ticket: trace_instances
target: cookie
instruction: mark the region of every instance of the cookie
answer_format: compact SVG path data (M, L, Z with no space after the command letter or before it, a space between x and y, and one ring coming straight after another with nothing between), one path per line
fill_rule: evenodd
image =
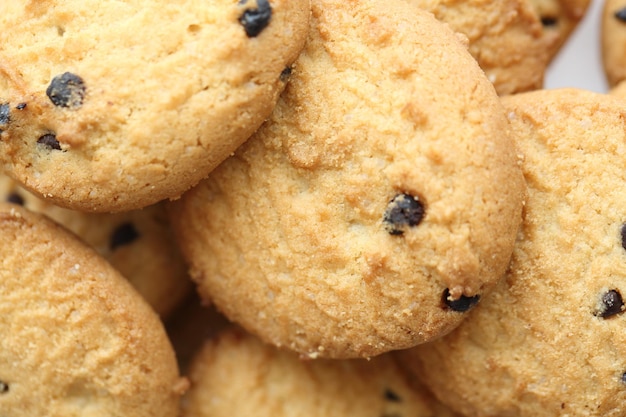
M508 135L505 114L494 88L455 33L429 13L403 1L361 1L318 0L312 3L312 30L287 87L270 119L231 157L179 200L170 204L173 227L202 296L216 305L227 317L270 344L286 347L309 357L368 357L424 342L450 331L505 272L520 220L524 186L514 146Z
M408 379L400 365L389 355L382 355L369 361L363 359L353 360L301 360L294 353L278 350L237 329L229 329L208 341L196 355L190 371L191 388L183 400L183 417L222 417L239 416L278 417L309 416L348 417L356 416L387 417L395 416L428 417L451 417L456 416L440 404L421 386Z
M21 207L3 202L0 206L0 316L0 413L16 417L46 416L55 417L101 416L178 417L180 399L187 382L180 378L173 350L158 316L118 272L92 249L63 228L42 215L35 214Z
M549 52L557 41L557 37L552 31L546 32L530 0L409 0L410 2L435 14L438 19L450 25L452 29L467 36L469 43L469 51L473 55L494 85L498 93L502 95L510 94L542 88L545 74L550 58Z
M2 2L0 9L0 155L2 169L32 192L61 206L82 211L112 212L138 209L168 198L175 198L203 178L252 134L270 113L288 78L286 74L302 47L306 36L310 11L308 0L219 0L208 2L179 2L136 0L122 2L107 0L51 0L41 4Z
M556 42L552 42L549 51L550 61L554 58L565 44L584 17L592 0L530 0L543 25L545 35L552 38L556 37Z
M602 65L609 87L614 87L626 79L626 44L626 1L606 0L603 4L600 27Z
M163 319L169 315L191 290L192 286L185 263L173 238L164 204L160 203L138 210L112 214L79 212L59 207L37 197L6 176L0 174L0 200L22 205L30 210L44 214L73 232L94 248L117 269L121 272Z
M626 103L608 95L573 89L557 89L515 95L502 100L510 112L511 125L524 158L523 169L528 185L528 194L523 223L507 275L458 328L439 340L402 352L403 360L447 405L467 416L620 416L626 414L626 318L622 296L626 294L626 193L624 189L626 156L623 150L626 139Z

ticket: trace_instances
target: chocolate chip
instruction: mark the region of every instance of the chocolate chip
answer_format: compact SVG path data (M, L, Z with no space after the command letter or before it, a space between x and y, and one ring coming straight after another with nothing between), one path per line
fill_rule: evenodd
M110 243L110 249L113 250L121 246L126 245L131 243L139 237L139 233L133 225L132 223L123 223L116 228L113 232Z
M389 234L394 235L402 235L404 232L404 227L407 226L413 227L418 225L423 219L425 212L424 207L417 197L407 194L397 194L389 203L384 214L383 220L385 227Z
M46 94L55 106L72 108L76 108L82 105L85 92L85 84L81 77L78 76L69 72L66 72L53 78L46 91Z
M292 68L288 66L284 68L280 75L280 81L286 83L289 79L292 73Z
M458 299L450 299L450 294L449 289L446 288L443 293L442 298L445 307L457 312L465 312L477 304L480 298L480 295L475 295L470 297L463 295Z
M23 102L18 104L17 104L15 108L18 110L22 110L26 108L27 107L27 103Z
M8 124L10 120L10 107L8 103L3 103L5 104L0 104L0 132L2 132L2 126L7 125L9 125Z
M271 18L272 10L268 0L256 0L257 6L256 8L246 9L239 18L239 22L243 26L248 37L256 37L269 25ZM246 0L240 2L240 4L247 4Z
M558 21L559 20L555 17L551 16L542 16L541 18L541 22L544 27L553 27L557 25Z
M614 17L618 20L622 22L626 22L626 7L622 8L623 9L618 10L614 13Z
M626 372L624 372L621 376L621 382L626 384Z
M625 223L623 224L622 225L620 230L622 249L623 247L626 251L626 223Z
M606 319L607 318L623 312L624 310L624 305L621 294L616 290L612 289L602 294L600 302L598 306L598 310L596 311L595 315Z
M50 134L45 134L38 139L36 143L43 145L48 148L50 149L57 150L61 150L60 144L57 140L55 135L48 133Z
M8 392L9 390L9 385L6 383L2 381L0 381L0 394L3 394Z
M387 401L394 402L402 402L402 400L399 395L395 393L395 392L389 389L386 389L384 393L384 396Z
M11 203L20 205L24 205L24 200L22 196L16 192L12 192L7 196L6 201Z

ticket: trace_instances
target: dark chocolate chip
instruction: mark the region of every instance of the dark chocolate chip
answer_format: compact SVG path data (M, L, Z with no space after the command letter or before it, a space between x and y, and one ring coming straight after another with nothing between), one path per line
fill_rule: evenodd
M286 83L289 79L292 73L292 68L289 66L284 68L280 75L280 81Z
M400 396L393 391L389 389L386 389L384 393L384 396L387 401L394 402L402 402L402 400Z
M557 25L558 21L559 20L555 17L551 16L542 16L541 18L541 22L544 27L553 27Z
M626 384L626 372L624 372L621 376L621 382Z
M477 304L480 298L480 295L475 295L470 297L463 295L458 299L454 300L450 298L450 294L449 289L446 288L443 293L442 298L445 307L457 312L465 312Z
M5 104L0 104L0 127L9 123L10 119L10 105L7 103L3 103Z
M2 381L0 381L0 394L3 394L8 392L9 390L9 385L6 383Z
M626 251L626 223L625 223L621 225L620 232L621 240L622 248L624 248Z
M110 249L113 250L121 246L126 245L131 243L139 237L139 233L133 225L132 223L123 223L116 228L113 232L110 243Z
M601 299L601 303L597 312L596 311L596 315L603 318L607 318L623 312L624 310L624 305L622 297L620 293L616 290L609 290L602 295Z
M48 148L50 149L57 150L61 150L60 144L57 140L55 135L53 134L44 134L44 135L40 137L37 141L37 143L43 145Z
M6 201L11 203L20 205L24 205L24 200L22 196L16 192L12 192L7 196Z
M622 22L626 22L626 7L622 8L623 9L618 10L614 13L614 17L618 20Z
M46 91L46 94L55 106L72 108L76 108L82 105L86 87L82 78L69 72L66 72L53 78Z
M385 227L389 234L394 235L402 235L404 232L404 227L407 226L413 227L418 225L423 219L425 212L424 207L417 197L412 196L408 194L397 194L389 203L384 214L383 220Z
M256 37L269 25L271 18L272 10L268 0L257 0L257 8L246 9L239 18L239 22L243 26L248 37ZM245 4L246 2L240 2L240 4Z
M22 110L26 108L27 107L27 103L23 102L18 104L17 104L15 108L18 110Z

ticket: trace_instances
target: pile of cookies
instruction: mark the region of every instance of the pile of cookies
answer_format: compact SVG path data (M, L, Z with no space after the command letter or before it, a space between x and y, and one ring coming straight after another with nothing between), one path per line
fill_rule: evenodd
M626 338L622 329L626 268L626 173L626 86L622 63L624 43L610 41L626 21L626 3L605 1L603 49L610 95L575 89L543 89L545 71L584 16L590 0L229 0L166 2L158 0L0 2L0 190L0 336L0 416L98 417L341 416L385 417L626 416Z

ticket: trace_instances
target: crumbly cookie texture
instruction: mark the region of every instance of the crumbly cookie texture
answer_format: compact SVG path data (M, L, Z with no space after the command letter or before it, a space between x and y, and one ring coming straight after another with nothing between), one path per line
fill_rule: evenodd
M310 13L309 0L216 0L212 2L148 0L117 1L105 0L48 0L44 2L0 2L0 115L0 164L6 173L39 196L65 207L85 211L111 212L141 208L166 198L176 198L203 178L252 134L269 115L288 78L285 74L304 45Z
M19 204L32 211L42 213L76 234L93 248L123 274L159 315L164 318L170 314L192 289L192 284L187 272L187 268L173 237L164 203L158 203L142 209L113 214L80 212L57 206L32 194L7 176L0 174L0 200Z
M233 416L290 417L320 416L335 417L370 416L452 417L456 415L436 401L424 388L408 378L401 366L389 355L382 355L371 360L301 360L295 353L279 350L238 329L228 329L205 343L194 359L190 372L191 388L183 400L183 417L228 417Z
M171 205L173 226L200 292L231 319L269 343L290 348L309 357L369 357L391 350L407 348L445 334L463 320L465 313L504 275L520 220L524 185L517 155L509 135L505 114L495 90L456 34L432 15L404 1L356 1L320 0L313 2L312 28L305 49L294 67L289 85L268 122L231 158L224 162L204 181Z
M61 227L44 216L33 213L13 204L0 203L0 335L0 413L14 417L48 416L53 417L105 416L120 417L177 417L179 410L179 400L187 382L180 378L174 353L159 318L123 277L91 248Z
M501 95L510 94L542 88L546 69L551 57L550 52L559 38L552 30L546 31L530 0L410 0L408 1L435 14L438 19L449 24L452 29L467 36L469 44L469 51L473 55Z
M623 416L626 412L626 345L624 303L626 292L626 181L625 125L626 103L607 95L572 89L559 89L514 95L503 100L510 113L511 125L524 159L523 169L528 185L528 196L523 223L507 275L456 330L439 340L401 353L406 364L414 369L442 401L467 416Z
M622 0L606 0L603 4L602 14L600 26L602 58L602 64L607 81L610 87L615 87L622 81L626 80L626 1Z
M552 38L556 37L557 41L551 43L549 49L549 56L551 61L555 57L569 38L584 17L590 5L591 0L530 0L544 27L544 35Z

